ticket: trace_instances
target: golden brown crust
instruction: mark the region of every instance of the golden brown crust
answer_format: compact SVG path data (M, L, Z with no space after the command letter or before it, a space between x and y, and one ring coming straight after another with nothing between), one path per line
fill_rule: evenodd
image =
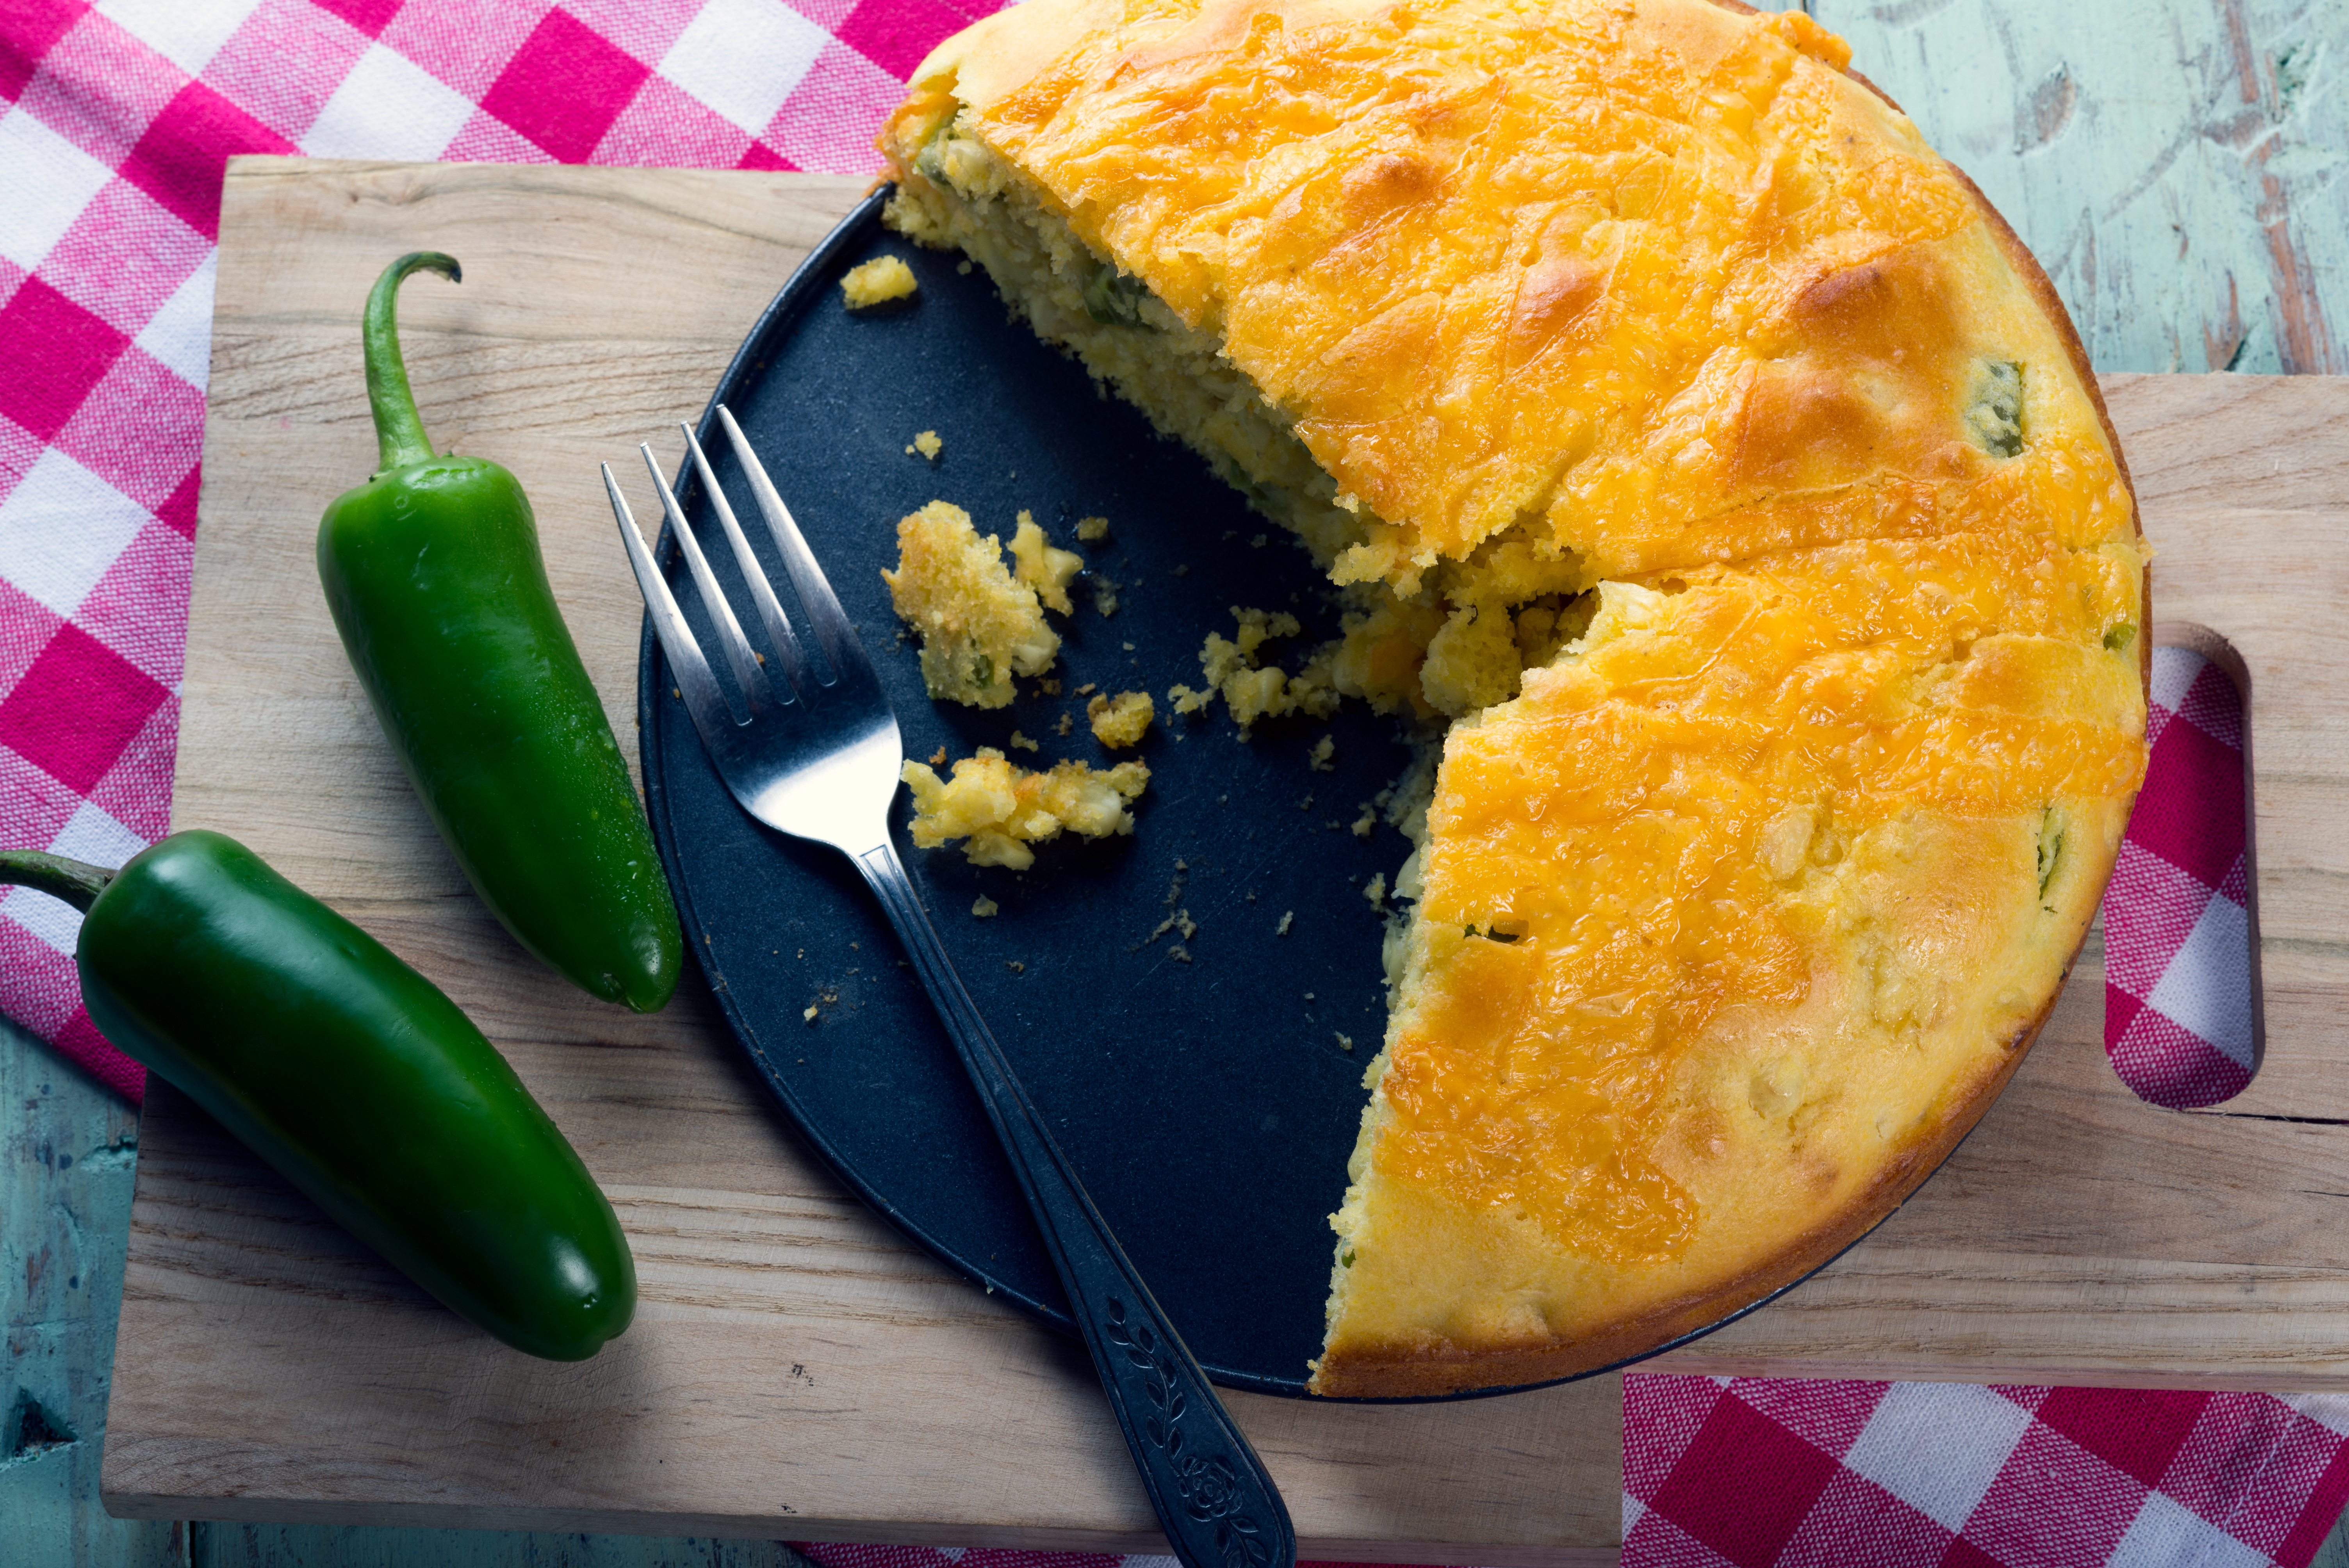
M1576 1377L1645 1357L1714 1326L1807 1277L1829 1263L1889 1217L1964 1140L2002 1091L2051 1015L2060 991L2047 1001L1999 1065L1960 1101L1930 1139L1921 1140L1883 1166L1867 1191L1836 1222L1798 1236L1769 1262L1712 1291L1623 1321L1599 1335L1541 1346L1478 1349L1445 1345L1355 1346L1324 1354L1311 1384L1314 1393L1328 1398L1377 1399L1435 1398L1468 1391L1517 1387Z

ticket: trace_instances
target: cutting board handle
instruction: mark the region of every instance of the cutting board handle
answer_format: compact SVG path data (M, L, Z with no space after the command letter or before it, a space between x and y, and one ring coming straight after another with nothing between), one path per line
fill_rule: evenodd
M2258 859L2258 806L2253 763L2255 696L2249 664L2227 636L2199 622L2186 620L2156 620L2151 627L2150 648L2180 647L2199 655L2230 680L2237 696L2243 783L2243 882L2251 1057L2251 1076L2235 1093L2239 1095L2256 1079L2266 1055L2265 1008L2261 964Z

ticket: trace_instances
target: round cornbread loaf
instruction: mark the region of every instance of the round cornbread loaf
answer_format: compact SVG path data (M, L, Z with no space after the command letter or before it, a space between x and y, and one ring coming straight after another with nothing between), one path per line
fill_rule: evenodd
M1341 1208L1320 1393L1429 1396L1561 1377L1648 1352L1801 1277L1888 1214L1982 1116L2045 1017L2092 917L2144 769L2145 557L2127 470L2076 336L2045 277L1998 216L1808 17L1689 0L1477 4L1341 0L1028 0L941 45L885 133L905 232L969 251L1019 309L1305 538L1356 605L1334 682L1377 703L1452 717L1423 847L1398 882L1417 902L1394 953L1392 1015Z

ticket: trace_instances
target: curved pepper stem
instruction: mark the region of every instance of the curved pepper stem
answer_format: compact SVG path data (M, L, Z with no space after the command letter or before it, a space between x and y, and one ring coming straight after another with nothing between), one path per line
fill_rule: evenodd
M362 336L369 403L379 442L380 472L428 459L434 455L411 392L398 335L395 301L400 284L412 272L429 270L455 282L461 282L461 269L455 258L441 253L419 252L403 255L386 267L371 289L363 314Z
M118 873L111 870L38 851L0 851L0 885L26 885L46 892L86 913Z

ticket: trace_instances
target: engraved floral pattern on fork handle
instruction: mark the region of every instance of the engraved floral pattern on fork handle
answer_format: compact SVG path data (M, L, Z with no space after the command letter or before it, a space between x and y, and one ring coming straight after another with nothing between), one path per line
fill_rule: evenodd
M983 1100L1027 1196L1152 1501L1176 1556L1189 1568L1293 1568L1295 1534L1284 1505L1263 1465L1156 1304L1051 1138L955 972L890 843L852 856L896 929Z

